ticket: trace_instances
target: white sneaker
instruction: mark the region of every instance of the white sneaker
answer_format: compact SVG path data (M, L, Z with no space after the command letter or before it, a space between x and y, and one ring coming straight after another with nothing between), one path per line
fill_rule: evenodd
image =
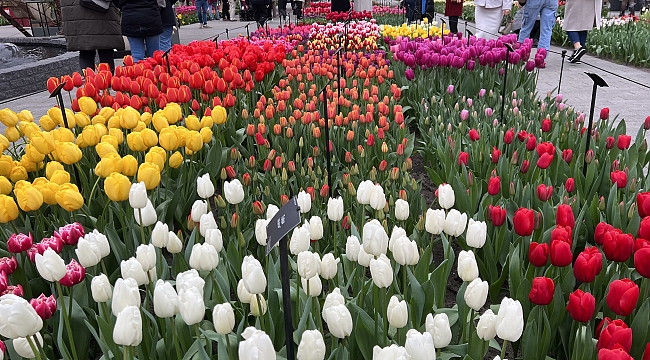
M205 26L203 24L200 24L199 28L201 29Z

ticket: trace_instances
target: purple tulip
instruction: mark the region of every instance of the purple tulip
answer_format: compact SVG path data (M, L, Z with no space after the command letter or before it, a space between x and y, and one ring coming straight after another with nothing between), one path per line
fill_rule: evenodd
M486 93L486 90L484 89L480 89L479 94L478 94L480 98L484 97Z
M485 109L485 115L488 117L492 117L493 113L493 110L489 107Z
M408 68L405 72L405 75L407 80L411 81L413 80L415 76L414 71L412 68Z
M467 104L470 108L472 106L473 102L473 100L471 98L467 98Z
M454 91L454 85L449 85L447 89L447 93L450 94L452 94Z
M467 63L467 69L471 71L473 71L475 68L475 61L473 60L469 60Z
M468 119L469 115L469 111L465 109L460 112L460 117L462 121L466 121Z
M555 102L558 103L562 102L563 99L563 95L562 94L558 94L555 99Z
M526 71L531 72L535 69L535 61L531 60L528 60L525 67Z

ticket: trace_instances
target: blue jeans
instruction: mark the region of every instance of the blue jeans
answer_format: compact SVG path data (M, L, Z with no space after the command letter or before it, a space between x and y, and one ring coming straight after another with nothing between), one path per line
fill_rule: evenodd
M213 20L220 20L220 16L218 7L217 3L212 3L214 4L209 4L209 10L211 10L207 13L210 15L210 19Z
M578 43L579 42L581 46L585 47L587 36L588 31L567 31L567 34L572 44Z
M163 32L160 36L160 49L164 52L170 49L172 45L172 40L173 26L169 26L167 27L163 27Z
M207 24L208 8L208 4L207 0L196 0L195 4L196 6L198 19L200 24Z
M522 24L518 40L519 42L523 42L527 38L529 38L536 21L538 13L540 16L540 36L538 44L538 48L544 48L549 51L552 31L556 21L556 13L558 6L558 2L555 0L528 0L524 8Z
M156 35L151 37L143 38L127 37L130 45L132 57L133 57L135 62L136 62L145 58L145 52L147 57L152 57L154 52L155 51L160 49L160 35Z

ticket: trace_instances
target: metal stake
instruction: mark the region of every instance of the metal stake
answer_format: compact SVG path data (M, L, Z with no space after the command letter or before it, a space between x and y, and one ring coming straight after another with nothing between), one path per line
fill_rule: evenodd
M590 146L591 134L593 125L593 121L595 106L596 95L598 87L608 87L608 85L601 77L594 73L584 72L592 79L593 83L589 121L587 130L587 134L585 150L585 155L583 161L583 176L586 176L587 166L586 156Z

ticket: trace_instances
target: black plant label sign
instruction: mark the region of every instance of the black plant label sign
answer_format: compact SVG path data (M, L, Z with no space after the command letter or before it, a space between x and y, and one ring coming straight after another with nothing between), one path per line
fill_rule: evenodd
M300 215L300 209L297 202L297 197L294 197L285 204L271 220L267 226L267 238L266 255L268 255L273 247L292 230L297 226L300 225L301 220Z

